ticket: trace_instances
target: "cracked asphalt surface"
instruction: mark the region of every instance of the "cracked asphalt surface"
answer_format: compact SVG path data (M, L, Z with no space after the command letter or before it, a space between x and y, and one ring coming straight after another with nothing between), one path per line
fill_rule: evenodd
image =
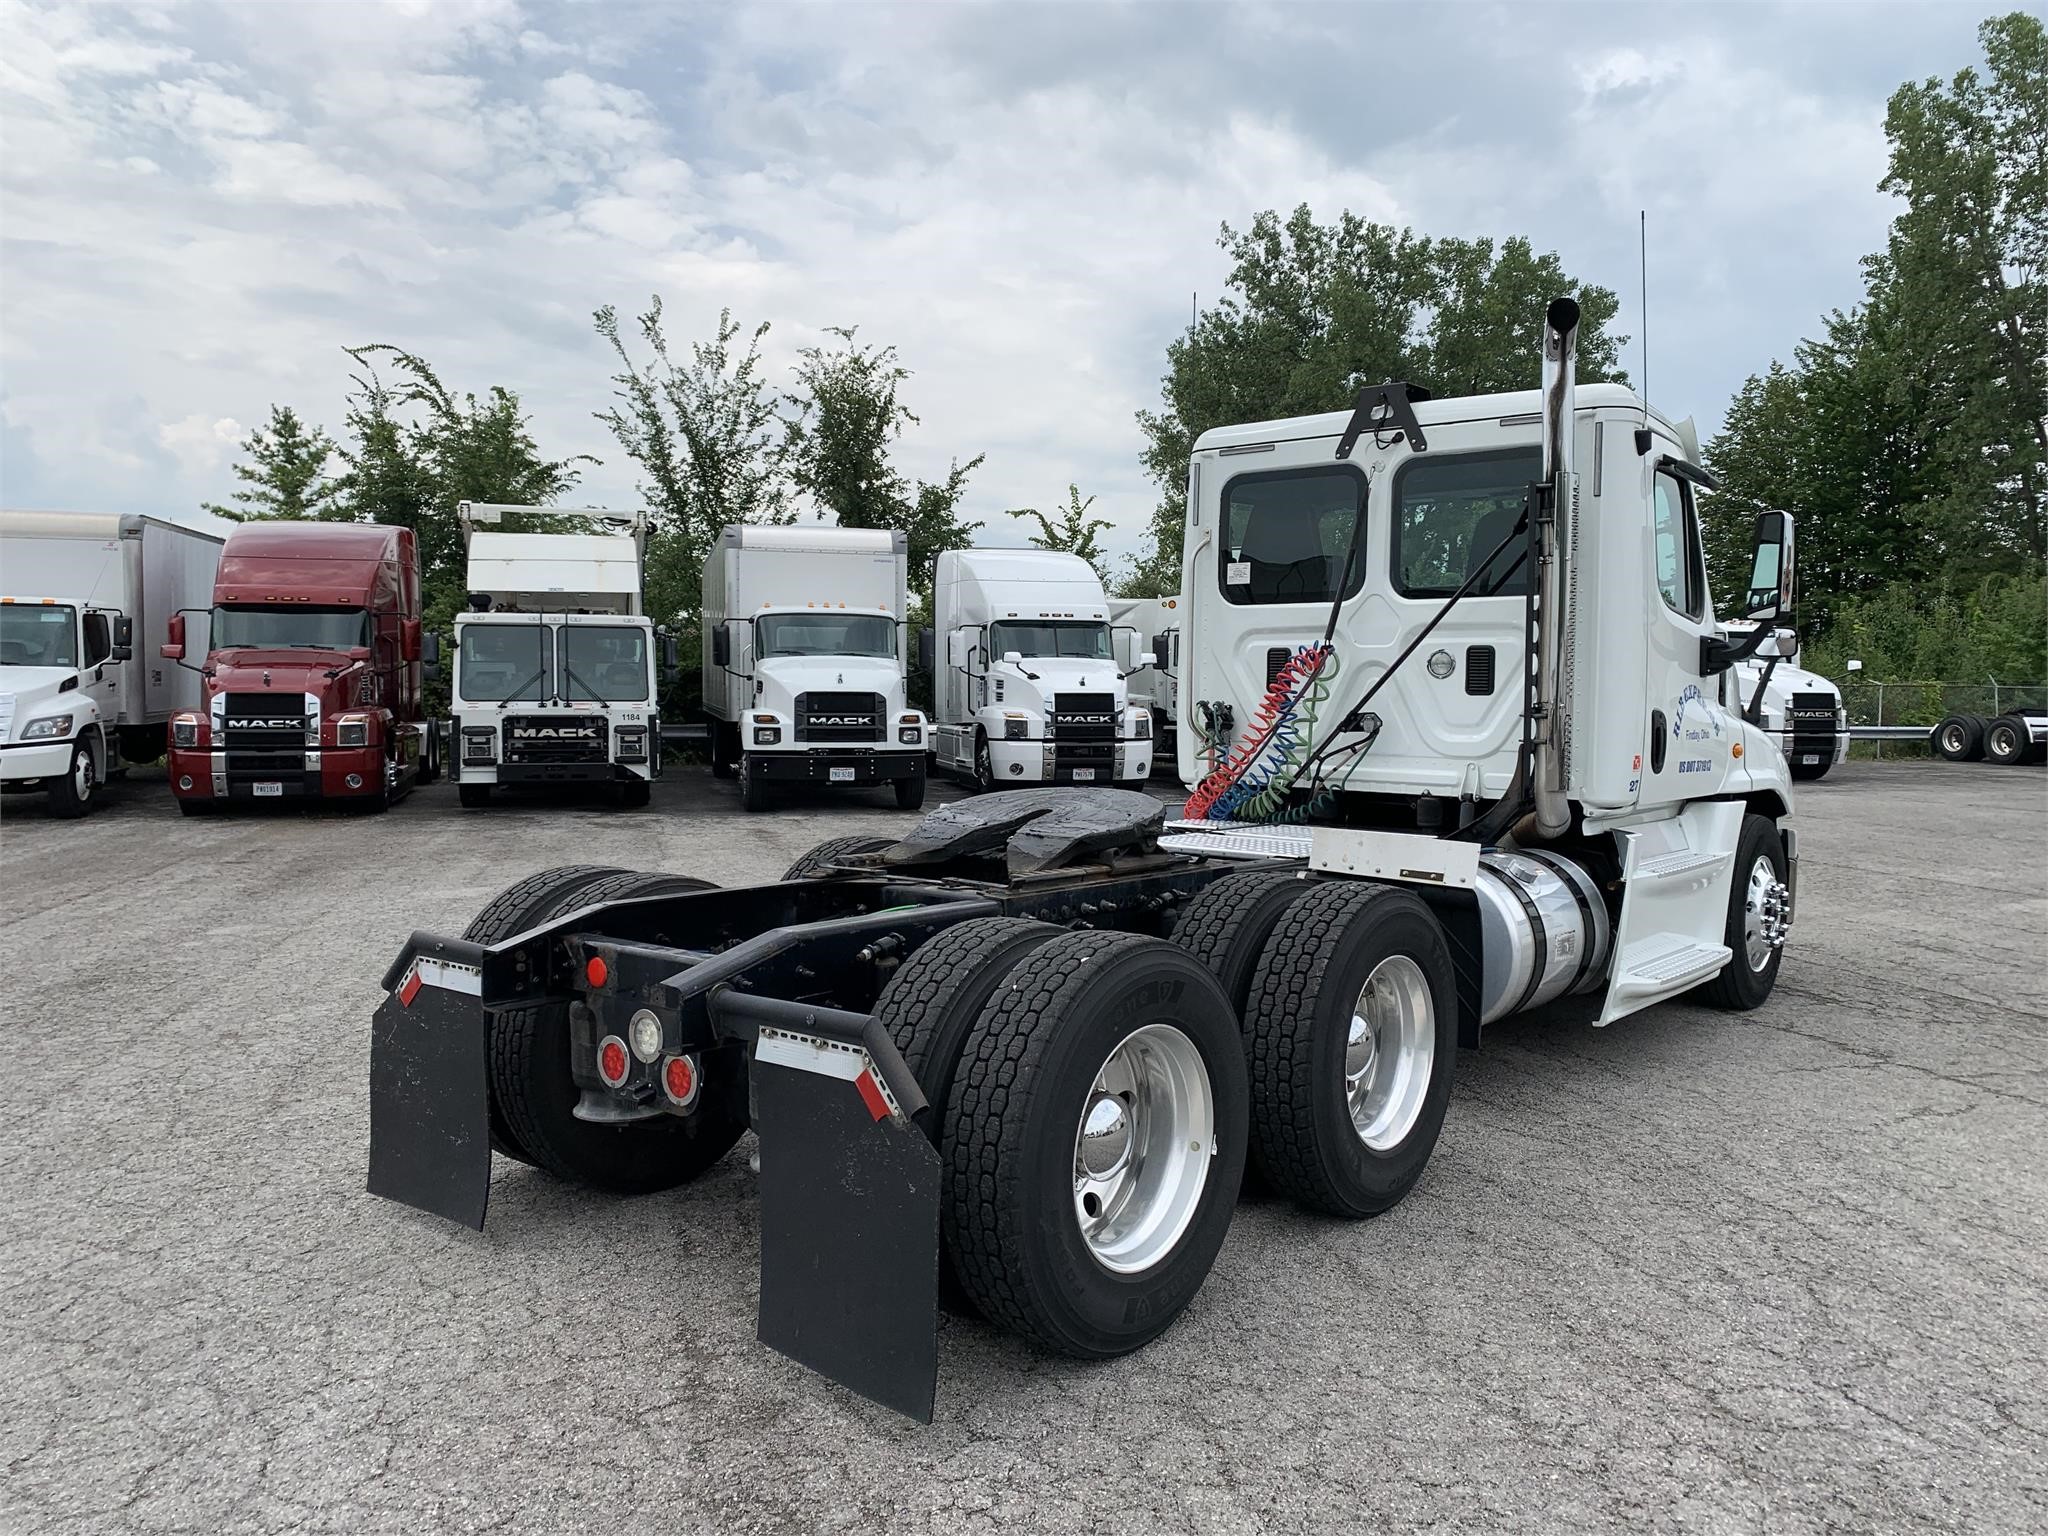
M0 984L11 1067L1 1080L0 1528L9 1531L1112 1531L1281 1530L2038 1531L2048 1526L2048 1162L2048 777L2032 769L1854 762L1800 794L1802 909L1775 998L1751 1016L1671 1003L1602 1032L1560 1017L1507 1023L1463 1059L1440 1148L1413 1197L1382 1219L1350 1225L1251 1200L1191 1311L1152 1348L1107 1365L1054 1360L974 1323L945 1326L936 1425L922 1429L823 1382L753 1342L758 1237L745 1144L693 1188L639 1200L592 1198L502 1159L481 1237L365 1195L367 1049L380 972L412 928L457 931L498 888L543 865L594 860L756 882L825 836L910 822L873 795L744 816L729 785L680 772L641 814L556 806L463 815L444 784L374 821L314 813L183 821L159 780L116 785L90 821L66 824L11 798L0 833Z

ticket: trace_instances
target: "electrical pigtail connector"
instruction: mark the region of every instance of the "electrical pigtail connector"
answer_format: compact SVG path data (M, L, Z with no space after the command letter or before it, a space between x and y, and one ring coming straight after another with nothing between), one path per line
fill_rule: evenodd
M1300 647L1274 675L1238 746L1196 788L1185 804L1184 815L1191 820L1269 820L1275 809L1285 806L1286 796L1303 765L1311 741L1315 716L1338 669L1334 648L1327 642Z

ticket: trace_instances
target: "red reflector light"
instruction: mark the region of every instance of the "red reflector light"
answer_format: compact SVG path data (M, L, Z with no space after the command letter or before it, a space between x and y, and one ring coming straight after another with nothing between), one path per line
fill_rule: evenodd
M680 1105L689 1103L695 1095L697 1084L697 1074L693 1064L688 1057L677 1056L669 1058L663 1069L663 1086L668 1098Z
M586 963L586 975L591 988L603 988L608 978L608 967L603 957L593 955Z
M610 1087L616 1087L623 1083L628 1073L631 1058L625 1043L616 1036L609 1036L600 1042L598 1053L598 1068L601 1079Z

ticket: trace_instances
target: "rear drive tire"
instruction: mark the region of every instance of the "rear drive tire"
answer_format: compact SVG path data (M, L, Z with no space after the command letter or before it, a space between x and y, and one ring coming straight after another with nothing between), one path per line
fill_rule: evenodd
M1962 714L1952 714L1943 718L1932 732L1931 742L1937 755L1947 761L1958 762L1978 760L1983 754L1983 726L1978 717Z
M458 787L458 797L460 805L466 809L476 809L486 807L491 803L493 784L483 784L461 783Z
M1737 851L1724 939L1732 954L1723 970L1697 990L1700 999L1723 1010L1748 1011L1761 1005L1772 992L1782 958L1782 943L1769 943L1769 931L1774 921L1771 906L1783 897L1773 894L1773 886L1783 888L1788 867L1781 838L1773 821L1753 814L1744 816Z
M927 1134L943 1149L946 1112L954 1075L965 1040L980 1018L992 994L1009 983L1012 970L1026 965L1030 954L1062 933L1057 926L1037 921L996 917L971 920L946 930L923 945L897 971L877 1001L873 1013L895 1043L931 1105ZM973 1314L976 1309L948 1257L942 1258L940 1299L950 1312Z
M1318 884L1281 914L1249 991L1244 1028L1251 1055L1252 1130L1255 1164L1274 1189L1313 1209L1352 1219L1380 1214L1400 1202L1418 1180L1438 1138L1448 1103L1456 1048L1456 987L1445 935L1432 910L1414 894L1389 886L1343 881Z
M1991 763L2002 766L2017 765L2026 759L2031 745L2030 734L2024 723L2009 716L1999 716L1988 722L1983 734L1983 757Z
M466 940L486 945L498 943L539 923L558 903L595 881L626 872L614 866L573 865L546 869L512 885L495 898L470 922L463 935ZM494 1086L489 1093L490 1138L493 1149L516 1160L531 1163L532 1159L505 1124Z
M1201 964L1168 942L1139 935L1084 931L1054 937L1016 966L968 1033L949 1096L943 1139L942 1233L964 1291L987 1318L1053 1350L1085 1359L1122 1355L1149 1342L1179 1317L1207 1277L1230 1222L1245 1155L1247 1112L1242 1045L1226 999Z
M427 785L437 782L441 776L441 735L438 720L429 720L421 723L421 742L420 765L417 777L418 784Z
M757 758L750 754L742 754L739 764L739 776L743 808L750 813L764 811L770 807L770 794L765 777L760 771Z
M844 856L873 852L892 845L892 838L868 835L857 835L828 839L820 842L792 863L781 876L785 882L815 878L822 874L828 864Z
M50 811L56 818L71 819L83 817L91 811L95 802L99 778L98 763L88 742L81 738L75 745L65 776L49 779L47 794Z
M570 1007L566 1001L502 1011L491 1020L490 1083L508 1131L536 1166L563 1179L623 1194L651 1193L690 1181L721 1159L745 1130L747 1093L743 1052L727 1047L707 1055L699 1105L687 1118L668 1115L616 1125L595 1124L574 1117L580 1091L571 1075ZM594 902L713 888L712 883L684 876L621 872L565 892L548 910L551 917ZM653 936L658 943L674 936Z
M916 810L921 808L926 798L927 778L922 763L911 776L894 780L893 785L896 807L902 810Z
M1209 969L1239 1017L1243 1018L1251 986L1271 933L1287 910L1313 887L1301 871L1249 871L1224 877L1204 888L1182 912L1171 939Z

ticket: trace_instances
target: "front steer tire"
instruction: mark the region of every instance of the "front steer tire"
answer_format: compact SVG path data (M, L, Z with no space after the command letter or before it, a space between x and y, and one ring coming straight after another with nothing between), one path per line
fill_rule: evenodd
M758 760L753 754L744 754L740 759L738 772L743 809L751 813L764 811L769 808L771 797L766 777L760 770Z
M925 801L927 789L927 774L921 762L915 774L892 781L897 809L909 811L921 809Z
M509 1131L534 1165L564 1180L622 1194L643 1194L674 1187L697 1177L728 1153L746 1127L746 1076L742 1058L705 1062L704 1085L697 1107L687 1116L662 1115L615 1126L578 1120L573 1111L582 1094L571 1075L570 1004L564 1000L502 1011L492 1018L489 1085ZM619 872L564 892L547 914L552 917L599 902L716 888L708 881L677 875ZM654 942L674 942L674 935L653 935Z
M1449 1100L1456 1046L1457 1005L1454 972L1442 927L1422 899L1396 887L1346 880L1318 884L1281 914L1250 989L1243 1025L1251 1058L1252 1144L1255 1167L1273 1188L1311 1209L1351 1220L1392 1209L1417 1182L1438 1138ZM1346 1076L1353 1039L1354 1011L1370 978L1408 975L1389 963L1406 959L1416 971L1429 1008L1417 1027L1429 1058L1410 1067L1425 1072L1416 1101L1387 1128L1395 1139L1371 1145L1354 1120ZM1377 1062L1399 1042L1385 1042L1370 1057Z
M1016 966L968 1035L950 1092L943 1138L942 1234L963 1289L986 1318L1060 1354L1101 1359L1131 1352L1163 1332L1185 1309L1207 1276L1227 1232L1243 1170L1247 1119L1243 1052L1230 1006L1205 968L1169 942L1137 935L1082 930L1052 939ZM1143 1267L1120 1273L1096 1258L1078 1220L1075 1175L1083 1119L1103 1065L1138 1032L1156 1027L1197 1055L1214 1120L1196 1185L1175 1184L1190 1197L1175 1238Z
M1768 860L1774 880L1785 883L1788 868L1781 836L1772 820L1753 814L1744 816L1738 842L1723 940L1732 954L1720 973L1697 989L1698 998L1717 1008L1741 1012L1757 1008L1771 995L1782 960L1782 946L1771 948L1762 967L1752 965L1747 952L1750 887L1750 877L1759 860Z
M76 743L64 776L48 779L47 798L51 815L63 819L76 819L87 815L96 803L99 778L98 765L89 742L81 739Z
M459 804L466 809L477 809L487 807L491 803L493 784L459 783L457 787Z

